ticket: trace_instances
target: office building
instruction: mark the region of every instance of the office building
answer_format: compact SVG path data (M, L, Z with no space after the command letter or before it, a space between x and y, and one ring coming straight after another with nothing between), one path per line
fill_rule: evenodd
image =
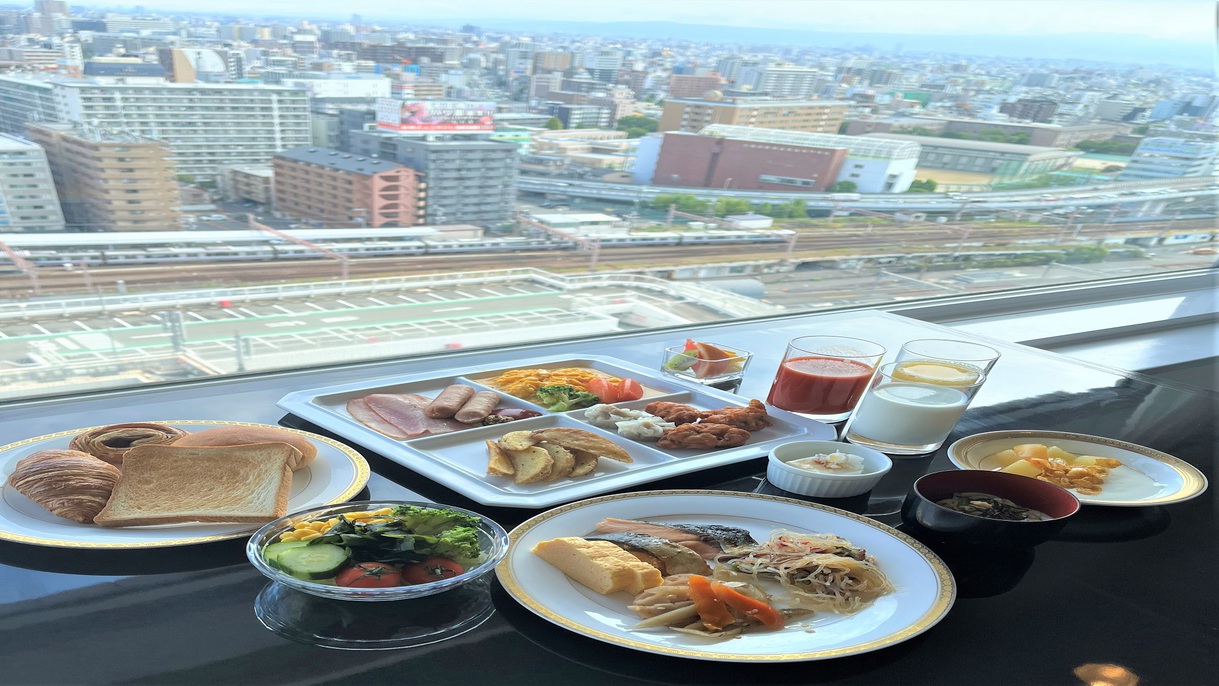
M714 92L707 97L698 99L667 99L657 131L681 131L695 133L712 124L721 124L824 133L837 133L844 119L849 103L833 101L817 101L774 98L762 96L725 96Z
M485 134L405 134L385 131L353 131L348 134L352 153L398 162L422 173L427 184L426 224L457 224L496 225L511 221L514 212L518 155L517 144L492 140Z
M230 68L227 51L214 49L192 48L159 48L157 52L158 60L164 71L168 80L177 83L194 83L207 79L217 79L222 76L228 77Z
M713 125L704 129L699 135L747 141L763 144L828 149L844 148L847 152L838 175L833 182L847 181L855 184L857 191L865 193L899 193L907 191L916 174L921 148L916 142L890 141L840 135L721 125Z
M829 148L787 143L767 143L717 136L709 136L680 132L669 132L659 136L641 138L635 169L635 180L661 186L752 190L797 191L811 192L828 190L834 183L846 158L847 150L841 147ZM659 144L659 152L647 149Z
M616 49L601 49L594 52L590 52L585 55L583 65L592 79L605 83L612 84L617 82L618 73L622 68L624 60L624 52Z
M1026 179L1069 167L1084 153L1075 150L1015 144L886 133L869 133L862 137L918 143L922 147L918 164L920 168L953 170L993 176L997 179L1009 181Z
M212 181L220 165L266 163L278 151L310 143L310 117L308 92L279 86L235 84L103 83L93 79L52 78L43 80L20 76L4 76L0 78L0 131L21 134L27 123L67 123L163 140L170 145L178 173L191 176L195 181Z
M1138 102L1122 99L1110 99L1099 101L1096 105L1094 115L1097 119L1109 121L1136 121L1141 113L1146 112L1149 108L1141 106Z
M1047 123L1057 114L1059 106L1057 102L1049 99L1031 98L1021 98L1011 102L1000 103L999 109L1000 113L1006 114L1013 119Z
M55 232L65 230L64 219L58 199L53 178L44 150L38 145L14 136L0 134L0 232Z
M1040 88L1053 88L1057 86L1060 78L1057 74L1045 72L1032 72L1027 74L1023 82L1025 86Z
M406 166L382 159L355 155L332 149L303 146L278 153L273 159L274 204L276 211L298 218L311 220L330 226L366 226L375 228L386 226L411 226L421 223L425 202L422 196L423 188L417 173Z
M1162 137L1144 138L1132 156L1130 162L1120 174L1119 180L1126 181L1183 177L1188 176L1211 176L1216 174L1219 160L1219 142L1213 139L1190 140Z
M533 57L533 71L535 74L552 72L561 72L570 69L572 62L572 54L569 52L536 52Z
M179 188L169 148L165 143L126 133L91 129L78 129L66 124L44 124L29 126L28 137L44 149L60 200L65 221L69 229L88 231L161 231L177 229L181 220Z
M1115 124L1086 124L1061 126L1052 124L995 122L982 120L923 117L892 117L888 118L857 119L847 122L844 134L856 137L868 133L903 133L917 128L936 133L950 132L977 133L988 130L997 130L1007 134L1026 134L1028 138L1027 145L1068 148L1083 140L1108 140L1123 129Z

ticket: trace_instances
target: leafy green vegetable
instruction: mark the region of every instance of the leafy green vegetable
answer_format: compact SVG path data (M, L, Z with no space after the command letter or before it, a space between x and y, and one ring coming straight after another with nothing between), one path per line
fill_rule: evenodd
M350 551L351 559L356 562L373 561L403 564L418 562L432 556L447 557L467 568L481 562L483 555L477 534L478 518L443 508L431 509L414 506L399 506L394 509L391 521L368 523L353 522L343 517L321 537L311 540L310 545L325 543L342 546Z
M599 397L586 391L579 390L569 385L552 385L538 388L534 395L547 410L554 412L561 412L569 410L590 407L601 402Z

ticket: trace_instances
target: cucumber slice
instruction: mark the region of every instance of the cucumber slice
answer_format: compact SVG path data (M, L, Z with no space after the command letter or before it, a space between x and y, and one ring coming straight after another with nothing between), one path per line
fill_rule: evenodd
M287 550L308 545L308 541L282 541L265 546L263 553L269 565L276 568L280 568L278 562L278 557Z
M287 549L277 556L277 565L287 573L301 579L312 580L332 578L346 565L349 555L345 548L329 544L317 544Z

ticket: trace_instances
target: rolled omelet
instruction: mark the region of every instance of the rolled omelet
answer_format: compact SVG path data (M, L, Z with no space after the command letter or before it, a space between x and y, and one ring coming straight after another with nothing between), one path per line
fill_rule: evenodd
M659 569L642 561L613 543L606 541L591 541L576 537L565 537L537 543L531 551L576 581L598 593L605 594L622 591L635 595L645 589L658 586L664 581Z

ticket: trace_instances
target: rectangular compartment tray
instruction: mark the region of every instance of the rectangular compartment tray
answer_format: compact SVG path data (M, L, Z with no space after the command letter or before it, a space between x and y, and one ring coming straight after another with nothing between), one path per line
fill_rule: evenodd
M486 389L477 379L490 379L509 369L534 368L587 367L616 377L637 379L646 389L645 399L617 405L639 409L653 400L663 399L705 409L747 405L749 399L712 388L687 383L616 358L601 356L557 356L523 360L511 365L492 368L471 367L436 373L397 376L292 392L279 400L277 406L412 470L482 504L501 507L544 508L674 476L765 456L776 444L797 440L833 440L837 434L831 426L776 408L766 407L773 425L753 433L749 441L741 447L717 450L661 450L652 442L634 441L586 423L582 410L552 414L530 403L503 393L500 407L524 407L544 412L541 417L398 441L367 427L347 414L346 401L374 393L415 393L432 396L455 382ZM594 473L584 477L560 479L554 482L517 485L511 479L485 475L487 459L485 443L513 430L538 429L554 425L586 429L610 439L629 451L635 461L629 464L602 459Z

